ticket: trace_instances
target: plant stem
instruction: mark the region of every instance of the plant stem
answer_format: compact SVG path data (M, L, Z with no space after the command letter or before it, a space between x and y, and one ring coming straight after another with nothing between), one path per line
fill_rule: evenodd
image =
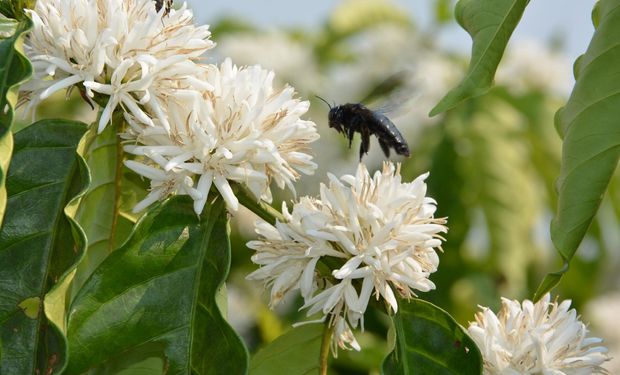
M115 249L116 245L115 243L117 230L118 218L120 211L122 187L122 177L124 152L119 133L124 132L125 121L122 111L115 111L112 119L113 123L108 126L115 126L115 146L116 152L115 163L116 161L115 170L114 193L114 207L111 225L111 231L108 244L108 251L110 252Z
M320 360L320 375L327 375L328 364L330 344L332 335L334 330L334 327L330 325L330 320L326 318L321 346L320 355L319 362Z
M240 203L248 209L264 220L268 222L273 225L276 223L276 220L282 222L286 221L283 215L277 210L271 206L262 201L257 202L255 198L250 195L246 189L241 186L237 184L236 189L237 197Z

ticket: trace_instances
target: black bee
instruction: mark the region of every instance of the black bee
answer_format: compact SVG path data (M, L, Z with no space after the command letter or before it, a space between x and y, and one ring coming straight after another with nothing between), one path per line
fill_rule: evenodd
M167 15L172 7L173 3L173 0L155 0L155 7L158 12L162 9L162 6L164 9L164 15Z
M372 111L365 106L359 103L352 103L336 106L331 105L323 98L316 96L328 105L330 109L328 117L329 127L335 129L339 132L344 134L349 140L349 147L350 149L355 131L361 134L361 143L359 152L360 162L364 155L368 153L370 142L370 136L375 135L386 157L390 157L390 148L394 149L395 153L409 157L410 151L406 141L393 122L383 114L377 111Z

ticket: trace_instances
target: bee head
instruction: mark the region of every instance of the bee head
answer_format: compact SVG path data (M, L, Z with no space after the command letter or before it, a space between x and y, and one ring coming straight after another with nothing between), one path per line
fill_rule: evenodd
M342 115L340 106L333 106L328 103L325 99L317 95L314 95L319 99L329 106L329 110L328 119L328 123L330 128L335 128L337 131L342 133L344 129L343 130L342 123L342 118L341 120Z
M336 106L338 107L331 107L328 115L328 119L329 127L332 128L336 129L338 132L343 133L344 131L342 124L342 116L343 114L341 109L340 106Z

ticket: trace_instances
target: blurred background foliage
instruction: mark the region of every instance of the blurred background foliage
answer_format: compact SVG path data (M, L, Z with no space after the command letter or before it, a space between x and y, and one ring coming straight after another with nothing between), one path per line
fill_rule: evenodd
M217 62L228 56L238 65L258 64L275 71L279 83L293 85L302 97L312 102L309 118L317 124L321 137L314 149L319 168L314 176L302 178L297 187L298 194L318 194L319 183L327 180L326 172L340 175L356 171L358 139L349 150L345 138L327 127L327 107L315 95L337 104L362 101L372 107L386 109L407 140L413 153L410 159L393 158L401 162L405 181L429 170L429 195L438 201L438 215L448 217L449 228L438 271L430 278L438 285L435 291L419 295L448 311L464 326L472 319L478 304L498 309L501 296L513 299L530 298L545 274L560 268L561 263L550 242L549 225L557 202L554 184L560 169L561 143L553 124L555 112L566 101L573 83L567 79L572 64L558 50L539 41L510 43L496 77L496 87L482 97L471 99L442 115L429 119L428 112L451 87L456 84L466 69L468 57L439 49L432 34L452 20L453 1L436 0L436 17L432 29L420 30L404 11L388 1L368 0L341 1L319 28L308 29L264 30L243 19L223 18L211 26L217 47L206 61ZM614 317L620 309L618 266L620 262L620 178L616 172L600 210L566 276L555 292L562 299L572 299L575 307L589 319L596 334L604 338L613 352L620 343L620 331ZM232 237L233 263L228 284L228 315L233 326L241 333L252 353L290 328L290 323L307 319L296 309L303 304L294 295L273 311L268 308L262 286L247 282L243 277L255 269L245 242L254 238L253 223L257 218L247 210L234 215ZM367 311L366 332L358 335L362 353L341 351L333 364L334 374L376 374L387 349L388 318L375 310ZM70 117L92 122L96 114L76 92L47 101L38 108L37 118ZM370 153L364 160L371 170L379 167L384 157L373 139ZM134 180L129 200L134 201L146 185ZM281 195L276 198L275 207L294 197ZM620 370L616 361L608 366L612 374ZM24 118L16 127L24 127L30 118Z

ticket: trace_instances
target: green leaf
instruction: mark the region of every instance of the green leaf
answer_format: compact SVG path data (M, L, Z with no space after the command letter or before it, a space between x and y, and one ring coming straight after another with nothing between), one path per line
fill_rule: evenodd
M36 0L0 0L0 13L4 16L17 19L21 21L28 19L24 11L26 9L33 9Z
M191 198L183 196L173 198L149 211L138 223L128 241L104 260L82 287L71 306L67 334L71 354L67 374L79 374L91 368L103 369L118 366L119 357L127 362L144 360L144 352L154 353L165 362L166 374L244 374L248 365L247 352L240 339L223 318L216 304L216 296L228 273L230 262L230 251L225 204L219 196L206 206L201 218L195 215Z
M592 22L595 28L598 28L599 23L600 19L600 12L599 1L597 1L594 5L591 16Z
M551 226L551 235L553 243L564 261L564 270L548 275L535 298L543 295L559 282L561 274L568 269L568 265L582 240L596 213L620 157L620 62L620 0L601 0L597 9L599 16L599 23L586 52L579 60L576 84L565 107L560 110L556 116L556 126L563 139L560 175L556 184L558 192L558 204L556 213Z
M455 12L457 20L462 27L469 33L473 40L472 53L468 71L461 83L446 94L430 112L430 116L434 116L455 106L460 102L468 98L484 94L492 87L494 76L510 37L517 25L527 5L530 0L460 0L456 6Z
M88 247L85 255L79 263L71 288L71 301L81 287L95 269L111 252L122 244L129 234L134 223L126 216L119 214L123 191L131 191L123 185L122 147L118 135L118 125L123 121L116 112L112 122L100 135L96 132L98 120L92 125L84 140L82 155L88 164L92 181L88 191L82 198L75 214L75 218L84 230L88 239Z
M45 295L82 253L85 239L79 227L64 214L64 207L86 189L88 181L88 174L84 162L75 151L79 142L86 129L86 124L62 120L42 120L15 134L15 147L7 181L8 200L5 220L0 233L0 327L0 333L2 345L2 358L0 362L0 374L48 374L60 372L66 361L66 342L58 327L48 321L43 313L43 300Z
M19 25L18 21L14 19L5 17L4 15L0 14L0 39L5 39L10 38L15 35L15 33Z
M418 299L413 299L408 302L404 300L399 301L399 312L393 317L396 334L396 349L385 358L382 367L382 373L386 375L401 374L405 375L414 374L482 374L482 360L478 348L462 327L456 323L448 313L428 302Z
M260 350L252 357L250 365L250 375L277 375L300 374L311 374L318 373L319 365L319 357L324 324L307 324L292 329L280 336L275 340Z
M158 344L153 345L145 345L138 350L134 350L128 353L123 353L116 357L114 361L109 363L104 367L95 368L87 372L88 375L141 375L166 374L166 361L161 357L162 345Z
M22 35L30 29L31 21L27 19L15 26L15 21L4 17L0 17L0 28L3 32L0 38L0 225L3 218L7 200L5 184L5 177L9 164L13 147L13 141L11 131L11 127L13 123L14 109L17 100L18 86L30 77L32 70L30 63L23 54L21 46L23 40ZM6 33L11 34L11 29L15 29L11 37L5 38Z

